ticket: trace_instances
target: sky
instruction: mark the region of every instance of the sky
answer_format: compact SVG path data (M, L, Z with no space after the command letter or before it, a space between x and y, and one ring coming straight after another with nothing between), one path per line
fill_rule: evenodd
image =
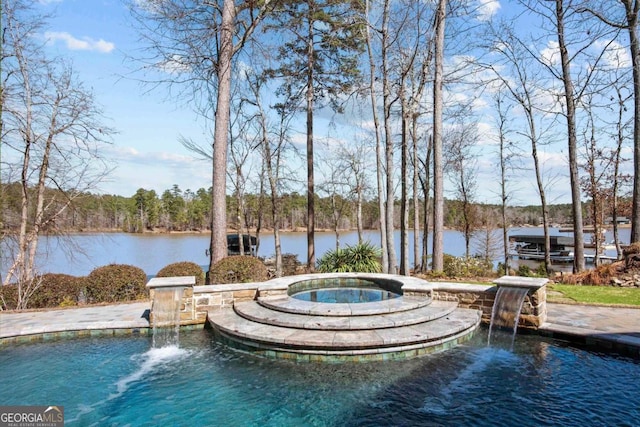
M92 89L97 102L103 109L106 124L118 132L112 136L112 144L104 148L104 154L115 168L109 178L100 186L99 191L105 194L115 194L127 197L134 195L137 189L155 190L159 194L177 184L181 190L211 187L211 170L208 162L197 158L180 144L179 138L183 136L204 143L207 139L192 111L169 99L163 90L152 91L137 81L134 72L136 65L128 58L140 49L127 7L122 0L46 0L40 2L44 11L53 11L55 15L45 36L50 40L49 47L55 53L71 59L80 80L88 87Z
M181 190L207 188L211 186L211 167L208 161L197 158L179 143L180 137L186 137L206 145L210 138L203 132L203 123L196 120L196 115L188 108L169 98L163 89L151 90L138 82L132 72L137 67L129 58L141 52L126 3L121 0L39 0L39 7L55 14L45 35L49 41L48 48L54 53L71 59L80 80L93 89L97 101L103 108L107 124L118 131L112 138L113 144L103 150L115 168L109 179L102 184L98 192L130 197L140 188L154 190L159 194L176 184ZM566 147L544 148L540 154L545 170L555 178L547 188L549 203L570 203ZM479 162L479 201L499 203L495 162L482 157ZM533 172L529 171L519 180L512 205L539 204ZM479 13L485 17L504 12L504 2L493 0L479 0ZM492 119L482 118L479 124L481 130L492 127ZM488 146L481 149L487 153L496 149Z

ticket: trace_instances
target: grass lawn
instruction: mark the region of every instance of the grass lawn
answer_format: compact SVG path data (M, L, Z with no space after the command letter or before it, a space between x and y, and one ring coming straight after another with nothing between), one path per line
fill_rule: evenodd
M548 286L548 293L547 298L549 302L566 302L570 301L587 304L620 305L629 305L640 306L640 288L625 288L606 286L588 286L570 285L554 284Z

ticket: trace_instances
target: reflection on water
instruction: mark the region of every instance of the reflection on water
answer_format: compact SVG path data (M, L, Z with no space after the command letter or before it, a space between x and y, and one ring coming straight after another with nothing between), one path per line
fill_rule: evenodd
M174 262L191 261L203 266L209 264L205 251L209 244L209 235L205 233L201 234L150 234L106 233L108 234L80 234L71 236L71 243L66 239L55 237L42 237L39 247L38 268L40 272L62 273L78 276L87 275L95 268L113 263L134 265L141 268L149 275L154 275L163 267ZM295 254L301 262L305 262L307 254L307 242L305 233L289 233L281 233L283 253ZM462 233L451 230L444 230L444 253L456 256L463 256L465 252L465 245ZM316 260L328 251L335 249L335 234L330 232L317 232L316 237ZM265 233L260 236L259 256L268 257L274 254L274 242L272 234ZM357 244L357 232L345 232L340 234L341 246ZM510 230L510 234L542 234L542 228L515 228ZM366 231L364 239L379 247L380 241L379 231ZM5 249L2 253L2 273L6 272L11 256L10 251ZM623 242L628 242L630 230L624 227L619 234ZM471 247L473 252L480 251L478 240L472 240ZM409 245L409 265L413 266L413 245ZM399 257L400 234L396 231L395 238ZM496 242L501 242L500 231L496 230ZM496 261L500 260L501 249L496 255ZM413 240L413 233L409 232L409 240ZM609 232L606 237L607 241L612 239ZM429 239L429 253L431 250L431 239ZM531 269L538 268L536 263ZM558 269L564 268L559 264ZM556 229L551 230L556 233Z

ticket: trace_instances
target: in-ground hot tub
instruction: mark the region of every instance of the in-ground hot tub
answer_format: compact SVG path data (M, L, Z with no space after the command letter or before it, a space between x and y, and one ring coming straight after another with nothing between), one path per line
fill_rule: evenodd
M327 273L274 279L271 284L264 285L264 291L277 289L284 292L263 295L251 300L234 301L232 309L208 311L208 321L216 340L238 349L269 357L308 362L364 362L411 358L446 349L470 339L480 324L481 310L459 308L454 301L432 301L429 283L418 278L395 275L367 273Z
M355 303L376 302L396 298L402 296L402 283L394 280L377 278L320 278L300 281L289 286L288 291L288 295L293 298L304 301L327 303Z

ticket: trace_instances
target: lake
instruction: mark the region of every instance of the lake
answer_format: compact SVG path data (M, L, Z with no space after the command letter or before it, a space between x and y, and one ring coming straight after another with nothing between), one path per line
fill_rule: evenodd
M208 266L208 258L205 252L209 245L209 234L142 234L120 233L98 233L94 234L77 234L67 238L51 237L42 237L38 259L38 268L40 273L62 273L77 276L88 275L94 268L114 263L134 265L141 268L149 275L155 275L160 269L169 264L181 261L191 261L203 266ZM305 232L282 232L281 237L282 252L296 254L300 262L306 262L307 240ZM456 256L462 256L465 252L464 238L461 232L445 229L444 236L444 252ZM330 250L335 249L336 241L334 232L316 232L315 242L317 259ZM275 253L273 234L264 232L260 237L259 256L268 257ZM339 234L341 247L357 243L357 232L352 231ZM542 234L542 228L512 228L509 234ZM366 231L364 239L379 247L380 236L378 231ZM2 273L4 277L10 258L5 250L2 259ZM410 233L409 262L413 267L413 233ZM395 244L399 264L400 242L400 233L396 232ZM630 229L621 229L622 242L628 242ZM477 252L477 244L472 242L471 249L472 253ZM558 229L552 229L552 234L558 234ZM605 239L612 240L609 231ZM496 230L496 234L500 240L500 230ZM497 260L501 260L501 254L497 254ZM431 252L431 242L428 250Z

